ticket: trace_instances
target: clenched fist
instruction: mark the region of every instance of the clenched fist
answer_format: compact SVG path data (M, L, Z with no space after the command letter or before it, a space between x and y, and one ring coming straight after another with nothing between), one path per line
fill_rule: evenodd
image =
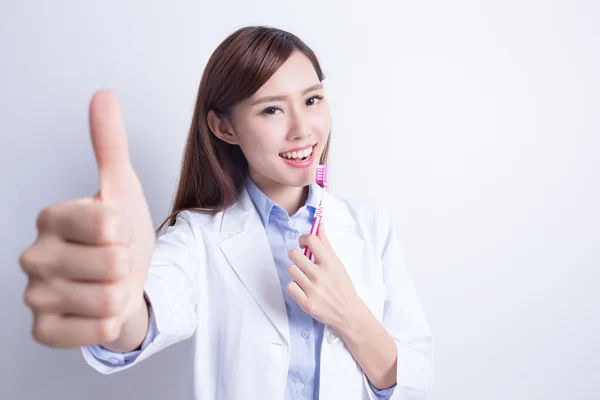
M36 341L52 347L71 348L88 345L101 344L118 351L125 351L135 348L144 338L147 329L148 319L143 289L155 241L153 225L147 203L139 180L130 163L125 128L116 97L109 90L95 93L90 105L90 132L99 172L100 190L95 196L51 205L41 211L37 220L38 238L20 257L20 266L30 279L23 299L34 315L32 333Z

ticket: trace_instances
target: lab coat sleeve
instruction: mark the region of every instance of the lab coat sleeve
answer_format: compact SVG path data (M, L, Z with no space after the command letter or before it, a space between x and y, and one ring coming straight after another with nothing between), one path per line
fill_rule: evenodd
M432 384L433 349L434 341L418 296L404 261L401 251L394 222L386 212L381 209L377 232L384 233L379 238L383 244L381 252L385 290L385 302L382 323L395 342L397 351L397 383L389 400L421 400L426 399ZM371 390L369 394L371 400L377 400L376 396Z
M92 367L103 374L109 374L130 368L157 352L173 344L192 336L196 327L196 306L198 301L197 276L200 265L197 242L202 238L196 238L190 222L190 211L183 211L178 214L175 225L168 227L166 232L157 239L151 260L151 263L144 287L146 297L152 309L156 331L155 337L138 353L134 359L124 365L108 365L94 356L88 347L81 347L85 361Z
M125 353L114 352L99 345L88 346L89 351L93 354L95 358L101 361L106 365L114 366L117 365L125 365L134 361L138 357L141 352L147 348L148 344L152 342L158 333L157 331L154 313L151 304L145 294L149 308L149 329L145 338L140 347L140 349Z
M375 388L369 381L369 387L372 392L377 400L389 400L391 397L394 391L395 387L395 385L387 389L379 389Z

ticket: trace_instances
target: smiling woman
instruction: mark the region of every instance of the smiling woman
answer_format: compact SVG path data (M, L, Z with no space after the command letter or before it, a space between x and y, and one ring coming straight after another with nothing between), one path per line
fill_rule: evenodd
M211 132L223 142L240 149L248 166L250 178L268 195L275 195L281 186L296 188L297 194L315 178L317 164L312 161L319 156L321 164L326 162L326 154L325 150L328 145L331 126L330 111L322 83L323 75L315 55L308 49L300 50L294 47L291 52L281 52L284 58L281 66L272 61L266 65L272 65L275 69L265 82L249 97L237 101L234 105L221 109L216 107L208 111L208 122ZM273 56L255 54L257 72L264 63L263 58L269 58ZM305 150L311 148L311 157L303 161ZM248 69L241 73L251 74L251 68Z
M194 399L246 400L317 399L326 400L425 399L431 387L433 338L403 260L392 220L384 210L331 195L315 182L317 168L327 161L331 128L330 109L322 82L324 77L315 54L296 36L276 28L244 27L230 35L213 53L203 73L185 149L179 183L170 215L155 232L146 200L129 158L125 129L116 98L108 91L97 92L90 106L91 135L100 174L101 190L94 198L58 204L43 210L38 220L39 240L21 256L21 266L31 279L24 298L35 315L33 333L37 341L56 347L80 347L88 364L105 375L132 367L156 352L195 334ZM323 221L316 234L310 234L313 220L323 204ZM166 232L155 241L155 235L167 223ZM315 260L299 251L309 249Z

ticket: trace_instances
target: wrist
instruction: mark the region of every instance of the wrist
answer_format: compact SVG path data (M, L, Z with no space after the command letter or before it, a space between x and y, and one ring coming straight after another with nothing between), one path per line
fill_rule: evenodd
M361 341L366 328L374 317L367 306L357 294L356 301L352 302L350 306L348 307L347 312L335 329L340 333L345 342L351 341L349 342L357 343Z
M124 321L121 327L121 331L118 339L110 343L100 345L111 351L123 353L138 350L145 339L149 329L150 315L148 299L144 295L139 305L133 306L134 311L133 314Z

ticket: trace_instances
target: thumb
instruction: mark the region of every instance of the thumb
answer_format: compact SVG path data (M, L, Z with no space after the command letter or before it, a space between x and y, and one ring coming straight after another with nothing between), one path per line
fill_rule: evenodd
M91 101L89 112L90 132L99 172L100 184L100 196L102 200L106 200L110 203L115 201L126 193L129 185L132 168L130 162L125 127L118 101L114 93L108 90L102 90L95 93Z

